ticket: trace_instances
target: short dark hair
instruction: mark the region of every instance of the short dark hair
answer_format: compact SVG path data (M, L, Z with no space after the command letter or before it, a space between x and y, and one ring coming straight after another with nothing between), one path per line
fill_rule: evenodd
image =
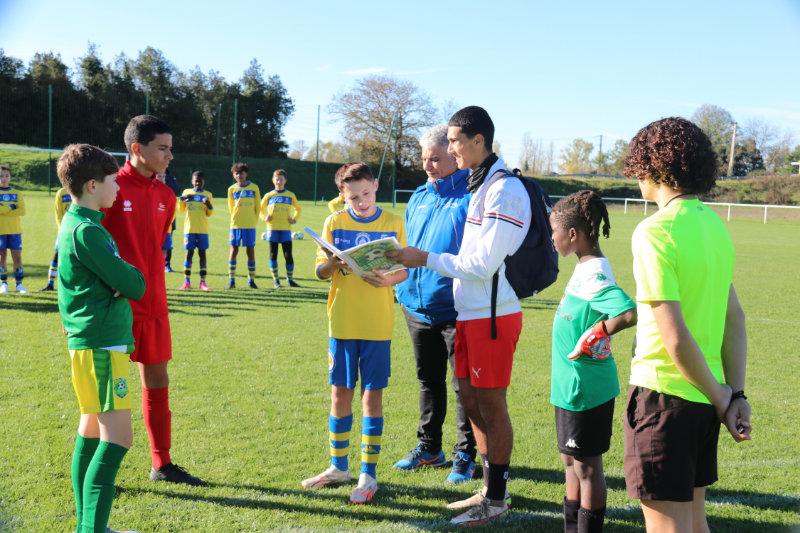
M5 170L9 171L10 173L10 167L9 167L5 165L0 165L0 171Z
M277 175L282 175L285 179L287 176L287 174L285 170L283 169L278 169L273 172L273 177Z
M563 229L574 228L583 233L595 244L599 239L602 224L602 234L608 239L610 235L610 224L607 208L601 197L592 190L582 190L564 197L554 205L551 212Z
M364 162L348 162L338 169L335 175L335 182L340 191L342 188L342 184L345 183L363 180L375 181L375 178L369 166Z
M87 144L72 144L65 147L64 151L57 163L57 173L60 183L76 198L81 198L84 184L94 179L103 182L106 176L116 173L119 169L118 163L111 154L95 146Z
M450 127L459 127L464 134L470 139L479 133L483 136L487 151L492 152L493 139L495 130L493 122L486 110L478 106L468 106L456 112L450 119L448 125Z
M124 137L125 146L129 153L132 153L132 144L135 143L146 145L152 141L157 135L167 133L172 135L172 130L166 122L152 115L140 115L131 119L125 130Z
M247 164L242 162L236 162L231 168L231 173L233 174L237 173L246 172L249 174L249 168Z
M205 180L205 179L203 171L201 171L197 170L199 171L194 171L192 174L192 178L198 177L199 178Z
M625 158L622 173L627 176L642 179L648 178L657 183L665 183L674 188L693 193L705 193L715 185L718 161L710 140L701 128L688 120L678 117L669 117L650 123L639 131L631 141L629 153Z

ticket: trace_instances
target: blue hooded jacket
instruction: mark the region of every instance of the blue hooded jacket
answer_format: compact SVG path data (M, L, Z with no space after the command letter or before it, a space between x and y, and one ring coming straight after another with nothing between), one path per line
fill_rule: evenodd
M466 168L433 183L429 182L417 188L411 197L406 209L405 224L407 244L429 252L457 254L460 248L471 194L467 192L467 177L470 171ZM433 270L423 267L408 270L409 274L408 279L396 286L396 297L406 310L420 320L433 325L455 319L457 314L454 308L453 291L453 279L442 276Z

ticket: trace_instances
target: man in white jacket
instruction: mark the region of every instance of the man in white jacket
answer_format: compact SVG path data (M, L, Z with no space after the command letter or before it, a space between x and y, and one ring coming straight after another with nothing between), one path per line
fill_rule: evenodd
M517 251L527 233L531 220L529 197L519 179L502 177L505 173L504 162L491 151L495 128L487 112L478 106L470 106L455 112L448 125L449 152L455 156L459 169L470 169L468 192L472 192L461 249L457 255L429 252L410 247L386 255L410 268L424 266L453 279L454 302L457 313L454 374L460 381L460 400L471 421L484 470L484 488L470 498L449 504L449 508L467 510L452 520L454 524L479 525L506 514L510 500L506 489L513 438L513 431L507 408L506 393L510 380L513 356L522 326L522 312L517 296L505 277L505 258ZM497 336L491 339L491 309L492 277L498 272L496 316Z

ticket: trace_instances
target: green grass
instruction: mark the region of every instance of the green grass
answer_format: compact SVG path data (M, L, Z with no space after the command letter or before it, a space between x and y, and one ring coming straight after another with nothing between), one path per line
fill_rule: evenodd
M298 482L327 466L329 391L327 383L326 284L312 279L314 245L308 240L295 242L296 270L302 289L225 291L227 217L222 209L211 219L210 292L168 290L175 357L170 364L174 460L211 483L207 489L153 483L148 480L149 448L140 415L138 374L132 365L134 444L117 478L118 494L109 525L147 532L225 532L286 530L343 531L390 531L451 530L446 502L463 497L481 482L456 487L445 484L447 469L405 473L390 466L414 446L418 409L413 357L402 314L397 310L393 349L393 374L385 398L386 425L379 468L380 489L371 505L354 507L347 502L352 485L318 491L305 491ZM728 224L738 253L734 282L747 315L750 352L747 393L753 406L754 441L738 445L723 436L719 449L720 479L707 493L711 531L786 532L800 524L800 460L798 456L796 346L800 345L796 260L800 255L799 223L784 221L764 225L758 220L735 220ZM74 515L69 469L79 415L70 380L66 342L61 332L54 293L23 295L9 294L0 299L0 421L0 531L73 531ZM552 409L549 403L549 351L553 313L576 259L562 260L562 278L537 299L524 301L524 328L517 352L509 399L515 439L510 487L514 513L491 529L551 532L562 530L563 472L556 446ZM29 214L23 219L26 286L34 290L44 285L55 233L51 197L33 191L25 195ZM627 499L623 480L621 420L624 398L617 400L612 448L604 458L609 488L607 530L629 532L644 530L638 502ZM601 243L621 286L632 293L630 235L642 215L612 211L612 239ZM633 331L624 331L614 340L623 391L627 382ZM306 202L300 225L320 229L327 210ZM350 461L359 464L360 407L356 404ZM269 287L265 243L257 246L259 285ZM455 442L453 396L445 430L445 448ZM168 287L178 288L183 276L168 274ZM172 266L182 265L182 251L178 250Z

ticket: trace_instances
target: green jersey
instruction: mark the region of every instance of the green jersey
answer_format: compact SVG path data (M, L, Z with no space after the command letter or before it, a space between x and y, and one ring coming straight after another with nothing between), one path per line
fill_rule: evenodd
M64 328L68 333L68 349L93 349L133 345L132 324L133 317L128 298L137 300L143 296L145 289L145 281L141 272L120 258L115 242L109 233L100 223L104 216L101 212L72 204L62 220L58 236L58 275L59 279L58 302ZM113 296L118 291L119 297Z
M620 392L617 371L613 356L603 359L596 359L583 355L573 361L566 357L574 348L582 335L600 321L617 316L634 307L636 303L616 285L608 260L603 256L577 264L556 312L553 325L552 350L551 404L572 411L582 411L594 408L617 396ZM610 347L611 337L605 339Z
M699 200L683 200L674 202L641 222L634 232L632 240L634 263L633 268L637 289L636 299L638 312L637 345L631 368L631 384L696 402L710 403L703 393L684 378L666 351L652 312L650 302L679 301L686 325L703 354L712 373L719 382L723 382L721 350L734 264L734 249L726 228L717 215Z

